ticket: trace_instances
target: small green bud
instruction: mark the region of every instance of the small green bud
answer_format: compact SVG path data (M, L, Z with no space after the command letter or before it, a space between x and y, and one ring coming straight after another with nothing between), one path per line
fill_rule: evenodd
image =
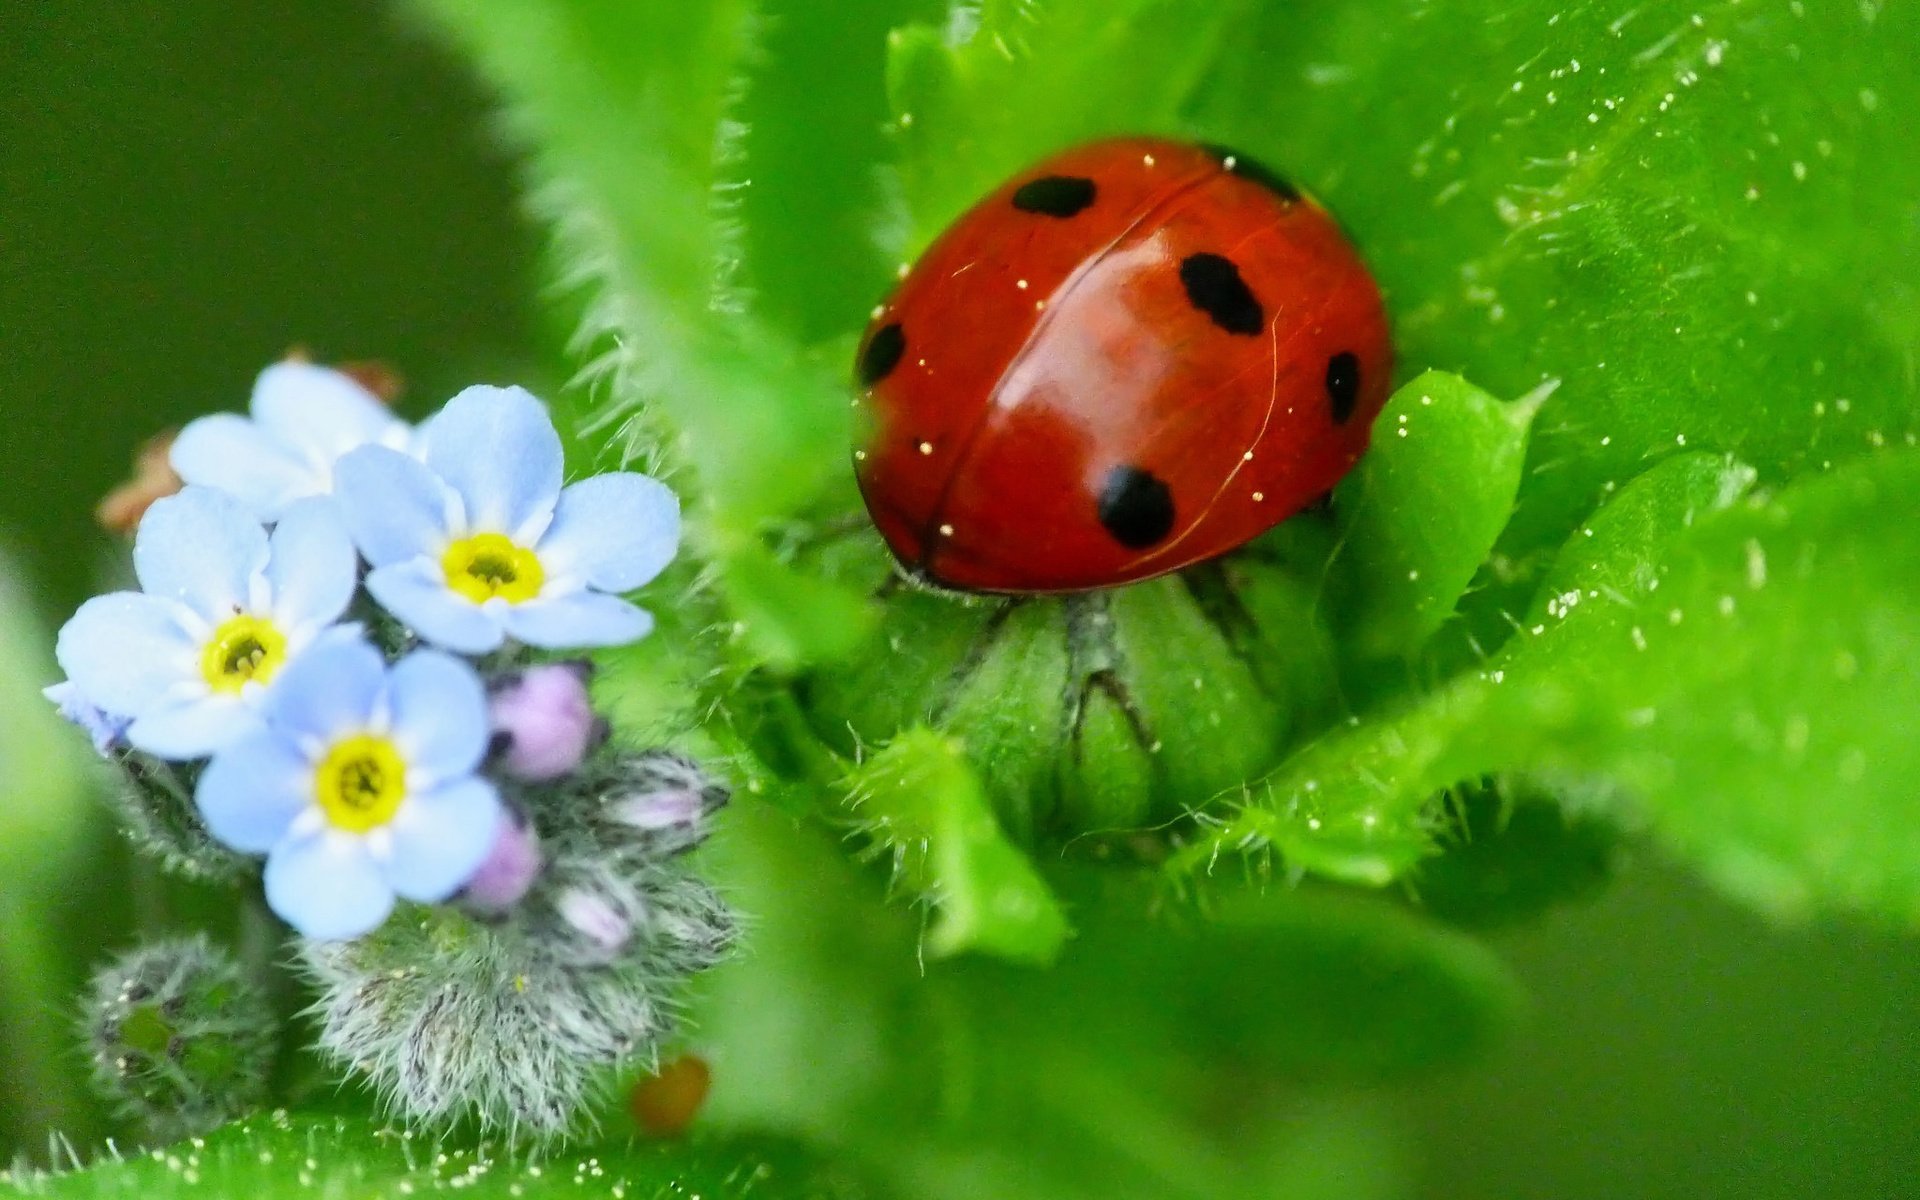
M226 952L198 936L149 944L114 960L94 975L84 1020L96 1087L126 1116L144 1121L156 1137L168 1139L206 1130L262 1106L275 1046L276 1024L264 994Z
M997 599L897 591L886 602L881 631L853 659L810 675L801 685L817 734L847 755L888 743L906 729L924 725L961 743L1010 838L1027 845L1155 825L1204 804L1273 766L1293 729L1318 718L1332 705L1332 656L1308 586L1291 568L1259 555L1245 555L1190 572L1108 591L1061 597Z

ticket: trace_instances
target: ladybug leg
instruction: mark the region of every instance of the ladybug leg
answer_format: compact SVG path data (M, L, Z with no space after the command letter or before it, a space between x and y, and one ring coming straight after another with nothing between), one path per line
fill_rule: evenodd
M1218 560L1210 560L1182 570L1177 577L1201 612L1244 657L1257 633L1257 624L1242 600L1224 563Z
M1027 603L1027 598L1011 597L998 601L998 605L974 637L966 652L947 679L931 714L936 724L944 721L954 700L991 650L1015 610Z

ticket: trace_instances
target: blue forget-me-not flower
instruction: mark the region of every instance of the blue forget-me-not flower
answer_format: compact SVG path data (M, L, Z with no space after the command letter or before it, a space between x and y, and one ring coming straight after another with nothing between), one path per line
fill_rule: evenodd
M463 391L422 429L421 460L387 447L366 446L343 457L335 468L335 492L355 542L373 568L365 586L379 603L430 643L472 655L494 650L509 637L545 649L622 645L647 634L652 616L616 595L650 582L676 553L680 528L678 499L664 484L638 473L601 474L562 489L562 446L544 405L524 389L478 386Z
M276 522L297 499L332 492L334 466L345 453L369 443L403 450L412 444L413 428L391 414L378 398L346 373L300 361L282 361L266 368L258 377L250 400L251 418L225 412L196 419L184 427L169 451L170 464L185 483L216 487L237 497L262 523Z
M352 631L336 625L356 592L358 559L333 503L311 498L289 507L271 536L237 499L210 488L190 487L153 505L137 531L133 557L142 592L115 592L88 600L60 631L55 655L80 697L107 717L127 721L124 738L135 747L171 760L203 757L256 724L259 704L285 669L317 642Z
M239 851L268 854L264 878L267 899L274 911L308 937L326 940L354 938L382 924L398 897L420 902L444 902L468 881L492 849L505 813L494 785L476 774L488 750L490 729L483 683L469 664L433 650L416 651L389 668L372 645L357 639L330 643L293 664L263 707L264 724L216 755L197 785L196 804L212 836Z

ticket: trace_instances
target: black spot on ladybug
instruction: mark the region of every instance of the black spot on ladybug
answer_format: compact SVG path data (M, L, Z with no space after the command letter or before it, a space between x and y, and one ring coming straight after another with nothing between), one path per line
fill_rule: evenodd
M1330 402L1332 416L1337 423L1344 424L1352 415L1358 395L1360 383L1360 367L1358 357L1353 352L1342 352L1330 357L1326 370L1325 383Z
M1267 189L1288 203L1298 202L1302 194L1293 183L1261 162L1233 149L1215 144L1207 144L1203 148L1220 159L1223 168Z
M1013 193L1012 202L1015 208L1025 212L1063 219L1073 217L1093 203L1097 191L1093 180L1084 177L1052 175L1040 177L1022 185Z
M875 330L861 353L858 365L859 380L864 387L871 387L883 380L895 369L905 352L906 342L901 325L896 321Z
M1102 524L1114 539L1130 549L1143 549L1163 540L1172 529L1175 514L1172 496L1167 484L1142 468L1122 464L1109 471L1102 485L1098 505L1098 515Z
M1247 336L1258 334L1265 325L1263 308L1243 280L1238 269L1229 259L1216 254L1201 252L1189 256L1180 263L1179 274L1190 302L1222 329L1233 334Z

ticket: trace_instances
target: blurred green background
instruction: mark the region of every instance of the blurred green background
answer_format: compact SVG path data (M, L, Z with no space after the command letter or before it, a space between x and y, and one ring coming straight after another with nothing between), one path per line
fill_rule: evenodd
M51 681L51 629L101 582L114 551L90 511L147 435L212 409L243 407L253 373L297 342L324 359L379 357L403 371L416 412L468 382L517 380L548 388L563 372L534 297L537 235L516 216L512 165L489 136L487 102L459 65L383 4L288 5L263 24L241 7L186 2L170 5L12 5L0 27L0 395L10 427L0 446L0 545L39 633L31 683ZM1774 930L1651 862L1639 862L1600 899L1496 938L1534 994L1534 1013L1522 1033L1484 1066L1379 1097L1410 1128L1403 1170L1419 1196L1874 1197L1920 1195L1920 962L1911 941L1852 927ZM23 890L52 886L0 853L0 933L10 945L51 942L61 959L124 941L136 914L167 903L113 892L115 850L96 823L52 928L22 928ZM43 1146L49 1119L86 1139L105 1127L58 1096L63 1084L12 1070L19 1039L58 1036L67 1020L43 1000L3 1014L9 1067L0 1095L3 1149ZM6 722L24 731L41 727L25 688L8 686ZM0 799L31 794L30 763L13 762Z

